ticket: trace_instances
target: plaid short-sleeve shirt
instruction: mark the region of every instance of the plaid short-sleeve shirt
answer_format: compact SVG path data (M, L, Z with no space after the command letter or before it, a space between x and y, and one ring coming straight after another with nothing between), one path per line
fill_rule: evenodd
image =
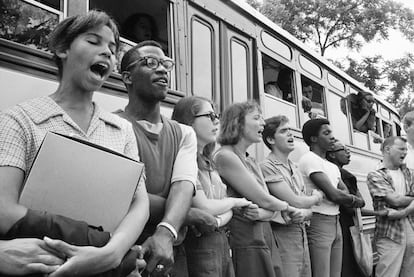
M392 178L387 169L382 164L379 169L368 174L367 179L368 187L373 200L374 211L381 210L387 208L387 204L383 197L390 193L395 193L395 189ZM405 218L396 220L391 220L384 217L377 217L376 222L375 237L377 238L386 237L398 243L402 243L403 227ZM405 183L406 195L410 196L414 196L414 171L410 170L404 164L400 167L404 175ZM414 228L414 215L410 214L407 218L410 223L412 228Z
M20 168L27 174L34 160L36 154L46 133L50 131L66 135L74 136L105 147L120 153L124 154L132 159L139 160L138 152L135 135L129 122L113 114L103 111L94 102L94 112L90 124L86 133L82 130L56 102L46 95L17 105L12 108L0 113L0 166L8 166Z

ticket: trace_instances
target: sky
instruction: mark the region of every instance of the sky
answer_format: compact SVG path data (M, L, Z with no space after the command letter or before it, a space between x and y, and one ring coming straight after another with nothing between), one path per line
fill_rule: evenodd
M387 41L376 42L372 42L367 44L358 52L350 50L346 48L328 49L325 54L325 58L336 59L340 59L344 58L348 55L352 58L357 59L363 56L373 56L376 54L380 54L386 59L395 59L403 57L405 53L409 52L414 53L414 43L407 40L397 31L391 30L389 38ZM397 1L414 10L414 0L401 0Z

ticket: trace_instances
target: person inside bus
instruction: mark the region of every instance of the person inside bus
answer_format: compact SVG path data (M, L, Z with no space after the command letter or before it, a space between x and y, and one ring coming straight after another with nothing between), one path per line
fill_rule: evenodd
M265 89L264 87L265 93L266 93L270 95L274 96L278 98L283 99L283 93L281 89L279 87L276 81L270 81L265 84Z
M176 104L172 115L172 119L187 125L192 126L197 136L197 147L198 151L197 158L198 167L197 192L192 201L192 206L202 209L216 217L218 224L218 229L212 232L201 234L195 228L190 228L185 239L185 244L189 274L192 277L204 277L211 276L234 277L234 271L227 237L226 226L232 216L232 209L242 208L252 203L244 198L237 198L227 197L226 188L219 175L212 159L212 155L216 145L216 139L218 132L219 116L216 114L213 103L207 99L198 96L184 97Z
M186 225L196 225L198 229L213 230L217 227L217 221L212 215L200 209L190 207L197 179L197 140L194 131L191 127L169 119L161 114L161 103L167 96L170 78L169 73L174 67L174 61L165 55L160 44L155 41L142 41L132 48L125 54L121 62L122 78L128 92L128 103L124 110L117 113L131 122L133 126L141 159L146 164L146 184L150 199L150 218L139 241L143 243L142 249L147 259L146 276L155 270L164 273L170 272L171 276L188 277L185 250L182 242L185 235Z
M388 208L388 213L386 217L376 217L375 244L379 259L375 269L375 276L380 277L386 277L393 276L406 277L413 276L414 272L414 189L412 181L414 177L413 172L404 165L404 159L407 153L407 144L406 139L398 136L392 136L385 139L381 146L381 150L383 155L383 161L376 171L370 172L367 177L367 182L369 190L373 200L373 206L376 211Z
M375 103L375 98L370 92L360 91L357 95L355 99L350 103L351 111L351 115L353 126L353 128L359 131L366 133L370 130L374 132L376 131L375 125L376 123L376 115L375 117L376 112L373 107Z
M310 259L307 236L305 226L305 221L308 221L312 215L311 207L320 203L323 198L323 194L318 190L314 190L307 195L303 179L296 164L289 159L289 155L295 148L294 140L288 118L282 114L265 120L265 125L262 139L271 152L267 157L260 165L267 185L271 194L279 199L287 202L292 206L300 209L302 213L302 218L297 222L285 224L283 222L271 221L272 231L280 250L283 267L284 276L293 277L311 277Z
M155 19L151 15L144 13L134 13L127 18L123 24L121 29L124 36L128 39L137 43L146 40L157 40L158 36L158 30L157 25Z
M90 275L107 272L107 276L124 276L128 274L122 268L132 271L135 267L136 254L129 251L139 236L149 216L148 206L149 201L143 181L139 184L128 213L117 228L112 234L89 226L84 222L42 211L29 209L19 204L18 200L24 181L42 141L48 131L52 131L67 135L75 134L86 140L124 154L135 160L139 159L136 141L131 125L127 121L101 109L92 99L94 91L99 90L114 68L116 51L119 45L119 34L115 23L105 12L91 11L86 14L70 17L60 22L50 36L50 48L54 56L58 69L59 86L51 95L29 100L0 113L0 234L2 239L24 238L40 238L49 237L60 240L45 239L46 244L60 257L65 257L65 263L56 270L55 274L67 274L75 271L81 275Z
M342 231L343 243L343 255L341 277L364 277L365 275L360 271L355 259L353 250L351 234L349 228L354 225L353 217L355 216L355 210L340 204L340 222ZM357 178L352 173L342 167L350 163L351 154L349 150L345 145L338 141L327 151L326 156L327 160L337 165L340 171L341 178L350 193L358 197L362 198L357 185ZM362 215L367 216L387 216L387 210L374 211L363 207L361 210Z
M256 102L233 103L225 109L220 124L220 132L218 141L222 147L216 152L214 161L222 179L227 186L227 192L230 197L246 198L254 203L244 208L233 210L233 216L229 224L230 233L229 237L236 277L249 277L253 276L270 277L283 276L281 257L274 239L269 221L276 215L283 215L286 221L295 221L302 217L301 211L278 199L270 194L263 177L260 167L254 159L248 155L247 150L250 146L261 141L264 124L260 108Z
M301 172L308 190L318 189L322 191L326 196L320 205L312 207L313 214L310 221L307 231L311 263L312 276L325 277L341 277L342 253L342 234L339 222L339 205L343 205L354 208L363 207L365 203L363 199L347 192L346 187L342 182L340 172L337 166L326 159L326 153L334 144L335 140L328 120L320 118L317 119L311 119L304 123L302 130L303 139L310 149L310 151L303 155L299 161L299 168Z
M311 119L312 119L325 116L324 110L322 102L319 102L314 99L315 98L312 84L308 83L304 83L302 90L303 97L302 102L302 107L305 113L307 113Z

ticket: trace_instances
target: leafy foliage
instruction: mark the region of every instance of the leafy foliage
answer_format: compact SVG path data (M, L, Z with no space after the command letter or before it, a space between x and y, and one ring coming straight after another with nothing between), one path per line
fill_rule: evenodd
M22 1L14 0L0 0L0 37L9 40L21 43L42 50L47 50L48 46L48 36L58 23L58 15L54 14Z
M247 0L252 6L300 40L304 42L313 44L323 57L327 49L342 46L358 50L366 43L375 40L388 39L390 29L398 30L409 40L414 41L414 12L409 8L404 7L401 3L391 0L263 0L262 4L255 0ZM407 54L399 59L387 61L380 55L369 57L364 57L359 61L348 57L346 62L332 61L337 66L375 92L388 95L387 100L395 105L399 109L401 116L414 105L414 71L412 67L414 60L414 54Z
M404 7L401 3L390 0L264 0L261 6L256 0L249 0L248 2L271 20L296 37L304 42L313 43L323 57L328 48L333 47L337 47L345 45L350 48L359 50L364 43L377 39L388 39L390 29L398 29L409 39L414 39L414 14L412 10Z

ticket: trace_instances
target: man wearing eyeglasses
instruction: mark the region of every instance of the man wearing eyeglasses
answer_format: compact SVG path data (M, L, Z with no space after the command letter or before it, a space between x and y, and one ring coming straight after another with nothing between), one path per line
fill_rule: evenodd
M150 201L150 218L138 243L142 243L142 250L146 257L147 264L146 271L151 272L155 271L166 275L171 270L171 276L188 276L184 248L180 246L172 247L179 243L180 227L184 224L194 224L201 223L214 228L216 223L215 218L206 214L200 217L201 210L190 208L191 201L197 177L197 166L196 159L197 143L195 134L192 128L168 119L160 113L161 102L166 98L169 86L169 72L174 68L174 61L165 55L160 44L154 41L144 41L139 43L124 55L121 64L122 79L127 89L129 101L124 111L118 114L131 122L134 129L141 158L146 168L146 185ZM193 222L193 214L197 214L197 222Z
M396 136L392 136L385 139L381 147L383 155L383 161L378 170L369 173L367 177L368 188L373 199L373 205L375 210L388 209L388 213L387 217L376 217L375 240L376 248L379 258L375 272L375 276L380 277L408 277L414 276L414 183L414 172L406 167L404 163L404 159L407 153L407 144L404 138Z

